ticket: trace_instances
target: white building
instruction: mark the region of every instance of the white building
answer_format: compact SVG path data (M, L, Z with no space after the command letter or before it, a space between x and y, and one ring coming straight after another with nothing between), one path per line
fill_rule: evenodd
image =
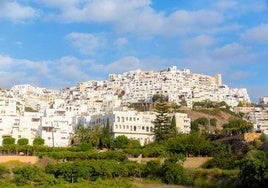
M45 113L45 117L42 117L40 127L41 132L41 136L45 141L45 145L49 146L62 147L69 146L70 144L71 139L74 133L75 125L75 118L72 116L65 116L65 110L47 109Z
M2 144L3 138L8 137L13 137L16 141L21 138L27 138L29 141L29 145L32 145L34 138L36 138L39 134L39 128L42 114L38 113L23 113L26 115L22 116L0 116L0 144Z
M183 113L175 113L176 126L179 133L187 134L190 133L191 129L191 120L188 116L187 114Z
M41 128L40 126L41 132L41 138L45 140L45 145L50 146L61 147L65 147L70 145L70 142L72 137L74 133L74 126L73 119L72 117L60 116L55 116L51 117L43 117L41 121Z
M17 114L16 111L16 100L14 98L0 97L0 116L15 116Z
M136 140L140 140L141 145L145 145L154 142L155 138L154 131L154 126L153 121L155 120L156 116L154 112L148 112L126 111L113 111L112 113L106 114L94 115L89 118L87 122L85 118L80 119L79 122L90 127L94 127L95 125L99 125L102 127L106 125L107 120L109 120L110 130L110 136L115 139L117 136L124 135L130 139ZM177 128L179 133L190 133L190 122L191 124L190 118L188 118L187 114L181 113L175 113L176 123Z
M104 115L93 115L91 118L89 126L101 125L102 127L106 125L107 119L109 120L110 130L110 134L112 138L116 138L117 136L124 135L130 139L137 140L141 141L140 142L142 146L143 145L150 143L154 141L154 126L152 122L155 118L155 114L152 112L146 112L126 111L112 111L114 112Z

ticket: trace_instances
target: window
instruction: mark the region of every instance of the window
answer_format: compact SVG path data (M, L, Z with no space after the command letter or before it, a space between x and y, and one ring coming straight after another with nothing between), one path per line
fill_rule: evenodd
M149 132L149 127L146 127L146 131Z
M146 127L142 126L142 130L146 129L144 128Z
M134 130L135 132L137 128L135 127L137 126L134 126Z

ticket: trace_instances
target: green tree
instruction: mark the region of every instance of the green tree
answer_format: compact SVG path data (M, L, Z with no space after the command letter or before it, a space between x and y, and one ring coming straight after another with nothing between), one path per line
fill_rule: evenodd
M241 162L240 168L240 172L237 178L241 181L240 182L243 187L264 187L268 185L268 154L262 151L256 150L250 150Z
M26 166L24 167L20 167L12 169L12 171L15 175L14 180L17 185L25 185L29 183L32 184L32 182L38 175L40 171L40 169L36 166Z
M252 132L253 128L253 124L242 119L233 119L229 121L229 123L223 125L223 133L228 134L236 135L237 134L242 134L248 132Z
M20 138L19 140L18 138L17 144L21 146L23 146L28 145L29 141L27 138Z
M90 143L93 145L91 146L98 147L100 145L101 135L101 129L100 125L95 125L91 130L90 128L91 132L90 137Z
M90 139L92 131L90 130L92 129L86 128L83 124L79 124L75 132L74 137L74 141L76 144L85 143L91 143Z
M183 168L182 165L177 163L177 161L170 160L166 160L163 164L161 170L161 175L163 182L167 183L168 184L186 185L187 185L191 184L191 180L189 176L188 176L186 172Z
M33 141L33 145L36 146L43 146L45 142L45 140L39 137L35 138Z
M7 138L3 138L3 144L2 142L3 146L15 144L15 138L9 137L5 137Z
M109 120L108 118L105 126L106 127L103 127L101 136L100 141L101 146L105 147L106 148L110 148L111 141L110 134L110 127Z
M143 170L143 175L144 177L148 177L153 179L157 178L161 176L160 171L161 173L161 164L159 160L150 160L152 161L148 161L144 167Z
M171 138L172 137L176 137L178 135L178 131L176 125L176 120L175 116L173 116L171 121L170 130L169 135L170 133L169 137Z
M235 161L236 163L236 160L234 156L231 151L226 151L222 150L214 155L212 159L207 162L204 166L204 167L209 168L215 168L226 169L230 169L230 170L235 168L236 166Z
M100 126L98 125L96 125L93 127L88 128L86 127L82 124L80 124L75 132L74 139L75 144L88 143L92 145L94 147L98 147L100 145L101 131Z
M122 149L127 148L129 143L129 139L124 135L119 135L121 136L117 136L113 141L113 147L115 148Z
M162 99L156 103L155 109L156 113L156 118L153 123L154 123L154 130L156 141L158 142L162 140L168 140L170 137L170 133L173 131L171 125L171 119L168 115L169 111L169 106L167 102Z
M163 98L161 94L156 93L156 94L153 95L152 99L153 103L154 103L161 100Z

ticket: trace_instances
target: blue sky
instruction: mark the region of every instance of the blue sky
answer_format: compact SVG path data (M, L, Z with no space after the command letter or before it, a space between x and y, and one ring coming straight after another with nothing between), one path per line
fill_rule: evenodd
M35 86L61 89L68 86L74 86L79 82L94 79L103 80L108 78L108 74L138 69L159 71L173 65L180 69L188 68L193 72L211 75L221 73L223 77L223 82L231 87L246 88L252 100L257 101L259 97L268 95L268 0L153 0L64 0L0 0L0 87L9 88L16 84L31 84Z

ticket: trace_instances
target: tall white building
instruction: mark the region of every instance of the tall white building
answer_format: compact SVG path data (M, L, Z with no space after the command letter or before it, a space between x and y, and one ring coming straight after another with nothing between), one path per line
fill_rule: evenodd
M106 123L108 119L110 127L110 135L112 138L116 138L117 136L124 135L130 139L139 140L141 144L142 145L150 143L154 141L154 126L152 122L155 118L155 114L151 112L147 112L127 111L112 111L114 112L103 115L93 115L90 120L89 126L92 126L99 125L103 127Z
M50 109L45 113L45 117L42 117L40 126L41 136L45 141L45 145L50 146L60 147L69 146L70 144L71 139L74 133L75 127L75 118L72 116L65 116L65 111L58 111L54 109Z
M104 114L94 115L90 117L89 122L83 121L79 121L90 127L93 127L99 125L102 127L106 125L108 119L110 128L110 136L115 139L117 136L124 135L130 139L136 140L140 140L141 145L145 145L154 142L155 138L154 131L154 126L153 122L156 117L155 112L150 112L124 111L113 111L112 113ZM188 118L187 114L181 113L175 113L176 123L177 128L179 133L190 133L190 122L191 124L190 118Z
M177 129L179 133L182 133L186 134L190 133L191 129L191 120L186 113L175 113L174 116L175 116L176 124Z

